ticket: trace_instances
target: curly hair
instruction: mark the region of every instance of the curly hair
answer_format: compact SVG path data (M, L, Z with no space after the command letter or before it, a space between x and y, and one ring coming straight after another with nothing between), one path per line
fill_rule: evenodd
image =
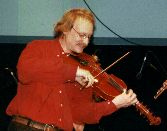
M57 37L61 36L64 33L62 32L69 31L70 31L73 26L74 23L76 19L80 17L81 18L87 19L89 21L93 24L94 27L95 23L95 19L93 15L90 11L83 8L74 8L76 9L72 9L66 12L65 13L61 19L59 20L61 21L58 21L54 28L54 35Z

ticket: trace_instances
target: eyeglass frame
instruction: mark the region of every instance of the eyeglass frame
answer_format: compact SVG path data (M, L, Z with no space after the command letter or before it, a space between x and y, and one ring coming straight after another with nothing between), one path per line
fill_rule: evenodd
M89 41L91 37L92 36L86 35L88 34L78 32L73 26L72 28L78 35L81 39L86 39L87 37Z

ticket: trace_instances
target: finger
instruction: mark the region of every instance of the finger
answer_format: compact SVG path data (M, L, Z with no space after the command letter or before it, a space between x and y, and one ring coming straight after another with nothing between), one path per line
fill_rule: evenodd
M126 94L128 91L125 89L123 89L123 94Z
M93 81L89 78L88 77L88 81L86 87L86 88L92 85L93 83Z
M130 89L127 91L127 94L130 98L133 94L133 91L134 90Z
M98 81L98 79L94 79L94 82L97 83Z
M84 77L82 80L82 82L87 83L89 81L88 77Z
M86 81L85 78L81 77L77 77L76 80L81 86L85 86L86 85Z
M137 98L135 93L134 92L131 96L131 99L136 99Z
M88 82L86 87L92 86L94 82L94 78L91 76L89 77L88 78Z
M133 99L131 103L133 104L131 105L135 105L138 101L137 97L136 99Z

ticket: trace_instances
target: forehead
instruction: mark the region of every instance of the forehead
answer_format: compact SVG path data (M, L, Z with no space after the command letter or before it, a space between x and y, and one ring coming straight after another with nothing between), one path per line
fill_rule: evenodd
M94 33L93 32L93 25L89 20L82 18L77 18L74 23L73 27L79 31L82 32L90 34Z

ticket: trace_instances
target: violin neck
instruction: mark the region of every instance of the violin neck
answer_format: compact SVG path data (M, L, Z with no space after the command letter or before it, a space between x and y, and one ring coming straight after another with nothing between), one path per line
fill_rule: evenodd
M161 123L161 119L162 118L153 116L153 114L146 108L147 107L142 104L143 103L137 102L135 106L136 106L137 110L141 111L140 112L140 114L144 115L148 120L150 123L150 125L159 125Z

